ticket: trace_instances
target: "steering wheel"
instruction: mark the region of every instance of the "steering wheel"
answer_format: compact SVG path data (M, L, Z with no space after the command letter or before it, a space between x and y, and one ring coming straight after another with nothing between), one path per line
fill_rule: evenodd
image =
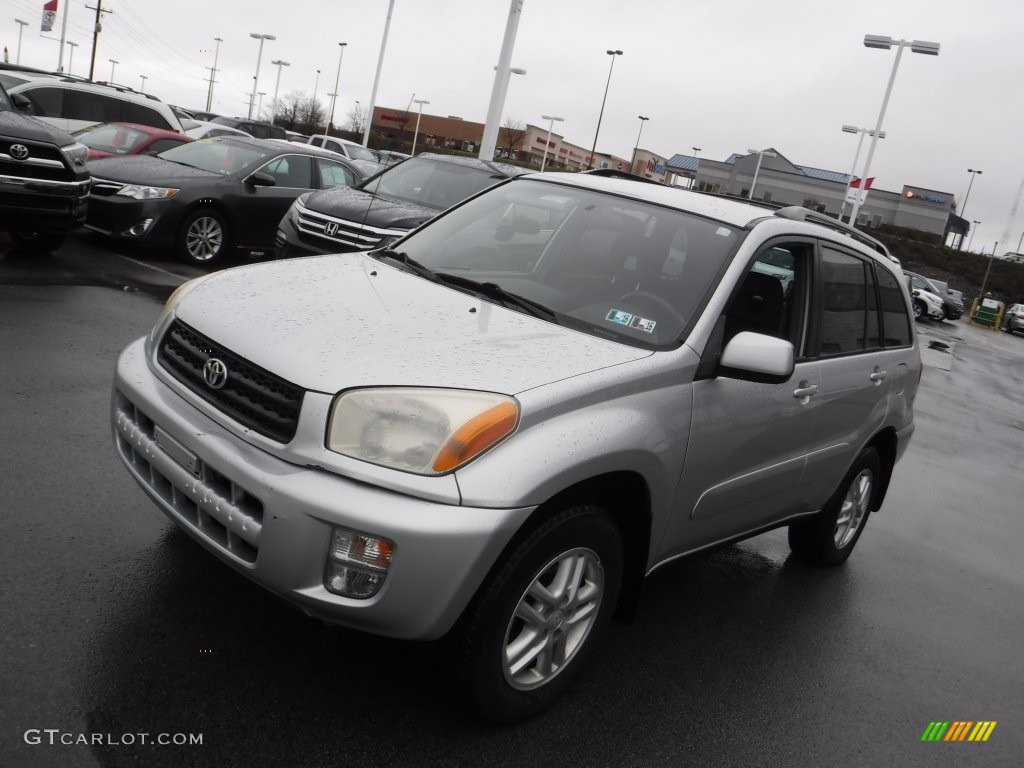
M628 303L631 299L643 305L643 302L647 302L647 307L657 306L659 310L658 314L666 314L671 318L677 320L681 327L684 323L683 318L672 304L662 297L654 293L643 291L633 291L622 296L617 300L622 303Z

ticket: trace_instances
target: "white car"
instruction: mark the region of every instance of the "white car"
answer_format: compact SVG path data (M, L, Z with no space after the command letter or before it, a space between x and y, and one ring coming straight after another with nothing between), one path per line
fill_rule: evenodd
M368 175L372 175L383 169L385 166L374 153L360 144L344 139L321 134L316 134L309 137L306 143L332 151L342 155L353 162Z
M918 288L911 288L912 304L915 319L919 320L923 318L933 320L941 321L945 316L944 304L941 298L934 293Z
M224 136L236 135L249 136L246 132L228 126L206 121L193 120L183 121L184 134L195 140Z

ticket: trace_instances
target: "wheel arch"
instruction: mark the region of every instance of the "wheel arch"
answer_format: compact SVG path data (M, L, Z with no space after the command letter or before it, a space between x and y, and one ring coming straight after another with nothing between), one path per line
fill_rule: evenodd
M892 476L896 459L898 442L895 428L887 427L879 432L866 444L865 448L872 447L879 453L881 476L875 490L870 509L876 511L881 508Z

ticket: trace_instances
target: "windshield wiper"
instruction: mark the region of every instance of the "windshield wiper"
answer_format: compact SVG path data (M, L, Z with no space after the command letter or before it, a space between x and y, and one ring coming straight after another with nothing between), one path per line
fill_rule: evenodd
M417 261L409 257L407 253L393 250L394 249L386 248L370 254L375 257L386 257L406 267L412 272L433 282L440 282L439 275Z
M507 290L496 283L480 281L465 277L448 273L435 273L438 279L447 284L468 289L478 294L518 308L536 317L557 323L556 313L544 305Z

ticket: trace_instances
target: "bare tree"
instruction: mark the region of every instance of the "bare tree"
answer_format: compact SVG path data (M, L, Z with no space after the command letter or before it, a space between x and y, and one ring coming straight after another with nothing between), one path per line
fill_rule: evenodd
M347 114L345 119L346 121L345 125L349 131L361 133L365 122L365 112L357 103Z
M325 124L326 114L325 109L318 100L308 99L304 99L299 105L298 122L302 125L304 133L318 133Z
M502 137L507 148L507 154L510 158L516 150L517 145L521 143L527 132L526 124L522 121L507 117L503 125Z
M280 103L277 108L277 122L288 130L294 130L299 122L303 104L308 103L303 92L297 91L292 91L283 98L279 100Z

